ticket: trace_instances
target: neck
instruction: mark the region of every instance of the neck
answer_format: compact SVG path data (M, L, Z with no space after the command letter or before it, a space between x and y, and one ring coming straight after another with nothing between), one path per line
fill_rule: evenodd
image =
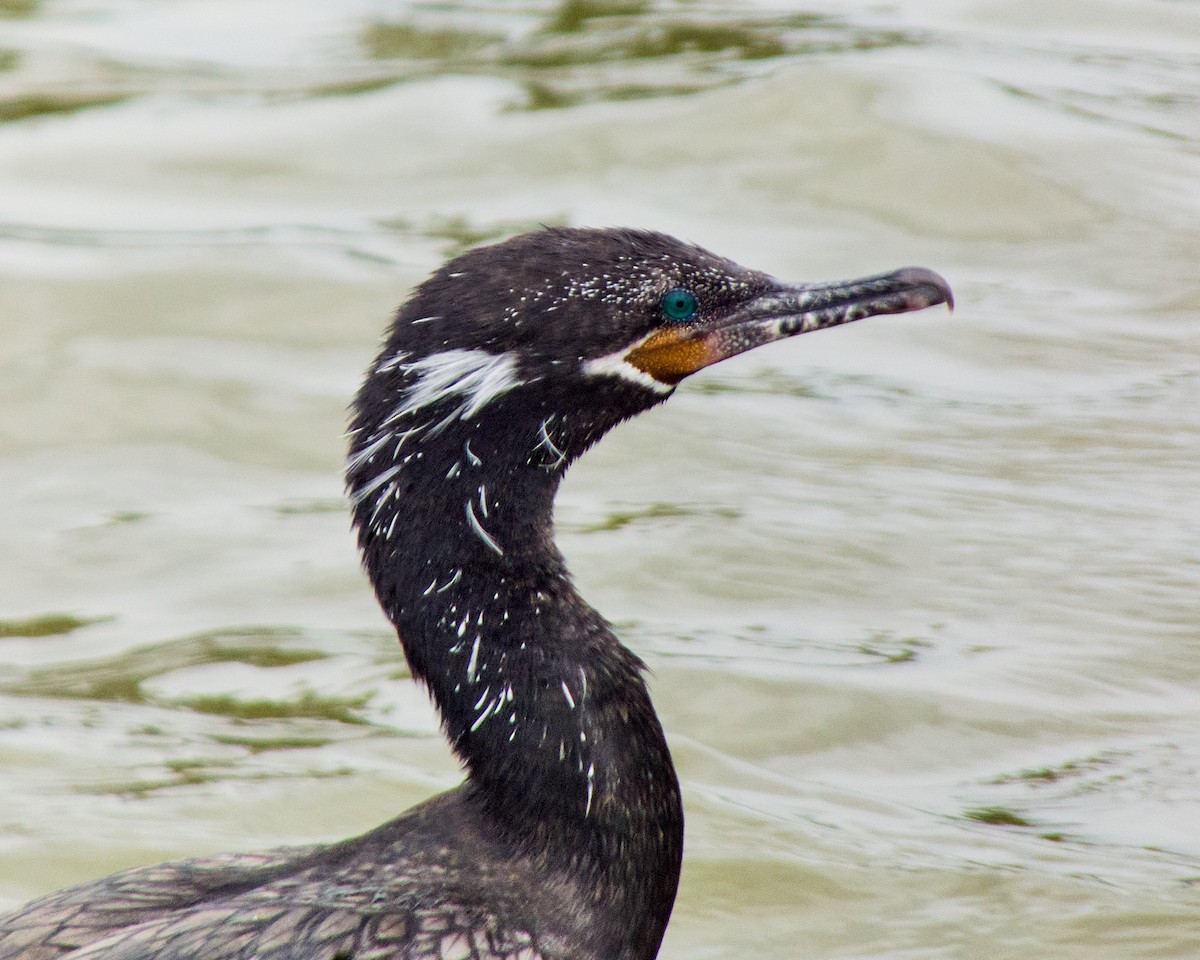
M396 449L391 458L357 456L351 463L350 483L358 493L355 511L364 561L383 608L397 628L413 674L428 685L452 745L467 767L471 794L486 813L522 851L578 871L601 905L628 916L633 936L657 949L675 895L682 849L682 809L673 765L643 679L641 660L620 644L605 620L579 596L552 538L552 505L565 460L541 419L530 430L497 417L430 430ZM376 451L393 451L390 441Z

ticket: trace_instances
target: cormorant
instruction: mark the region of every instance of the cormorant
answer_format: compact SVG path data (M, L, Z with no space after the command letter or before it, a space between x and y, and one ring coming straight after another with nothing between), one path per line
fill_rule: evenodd
M657 954L676 894L683 844L683 814L675 769L643 678L643 665L577 592L551 532L553 497L569 464L618 423L663 402L683 379L703 367L766 343L865 317L953 303L946 280L919 267L838 283L787 284L659 233L612 229L546 229L465 253L437 270L400 309L354 403L347 480L363 563L383 609L397 630L413 675L426 684L466 774L465 782L361 836L335 844L193 859L130 870L45 897L0 920L0 960L650 960Z

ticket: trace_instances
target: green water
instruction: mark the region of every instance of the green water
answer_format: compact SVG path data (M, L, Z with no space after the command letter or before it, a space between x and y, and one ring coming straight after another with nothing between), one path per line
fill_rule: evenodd
M435 265L464 247L549 222L665 229L785 278L832 279L920 263L954 283L959 309L877 319L754 352L696 376L665 407L619 430L572 473L559 503L559 534L584 591L654 668L654 692L680 766L688 812L686 872L663 958L1184 958L1200 952L1200 417L1200 6L1184 0L848 3L812 7L642 2L423 4L255 0L0 3L0 908L129 865L191 854L338 838L370 827L459 778L422 692L414 686L358 567L339 481L346 407L394 305Z

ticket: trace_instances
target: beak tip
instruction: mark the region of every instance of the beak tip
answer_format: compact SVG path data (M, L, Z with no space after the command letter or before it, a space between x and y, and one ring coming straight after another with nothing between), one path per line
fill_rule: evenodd
M955 305L953 291L947 280L935 271L921 267L907 267L893 273L893 277L916 291L920 290L926 300L923 306L933 306L944 302L950 313L954 313Z

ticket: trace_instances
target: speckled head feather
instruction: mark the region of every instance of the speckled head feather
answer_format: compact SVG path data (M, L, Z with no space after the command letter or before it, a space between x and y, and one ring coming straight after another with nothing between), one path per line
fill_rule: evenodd
M840 283L787 284L664 234L646 231L550 228L466 253L437 270L400 309L382 351L357 400L348 481L357 501L382 486L380 447L442 432L454 419L492 423L488 436L502 442L510 456L538 450L528 461L560 471L615 424L662 401L684 377L708 365L768 342L877 314L903 312L951 300L949 288L939 276L917 267ZM684 318L672 318L665 313L665 298L674 291L683 293L695 309Z
M769 277L664 234L622 229L594 230L551 228L467 252L436 271L400 310L384 354L402 351L418 356L455 348L517 353L523 380L567 372L587 359L608 355L651 333L664 322L659 306L666 291L681 287L693 289L706 315L716 315L729 306L770 287Z

